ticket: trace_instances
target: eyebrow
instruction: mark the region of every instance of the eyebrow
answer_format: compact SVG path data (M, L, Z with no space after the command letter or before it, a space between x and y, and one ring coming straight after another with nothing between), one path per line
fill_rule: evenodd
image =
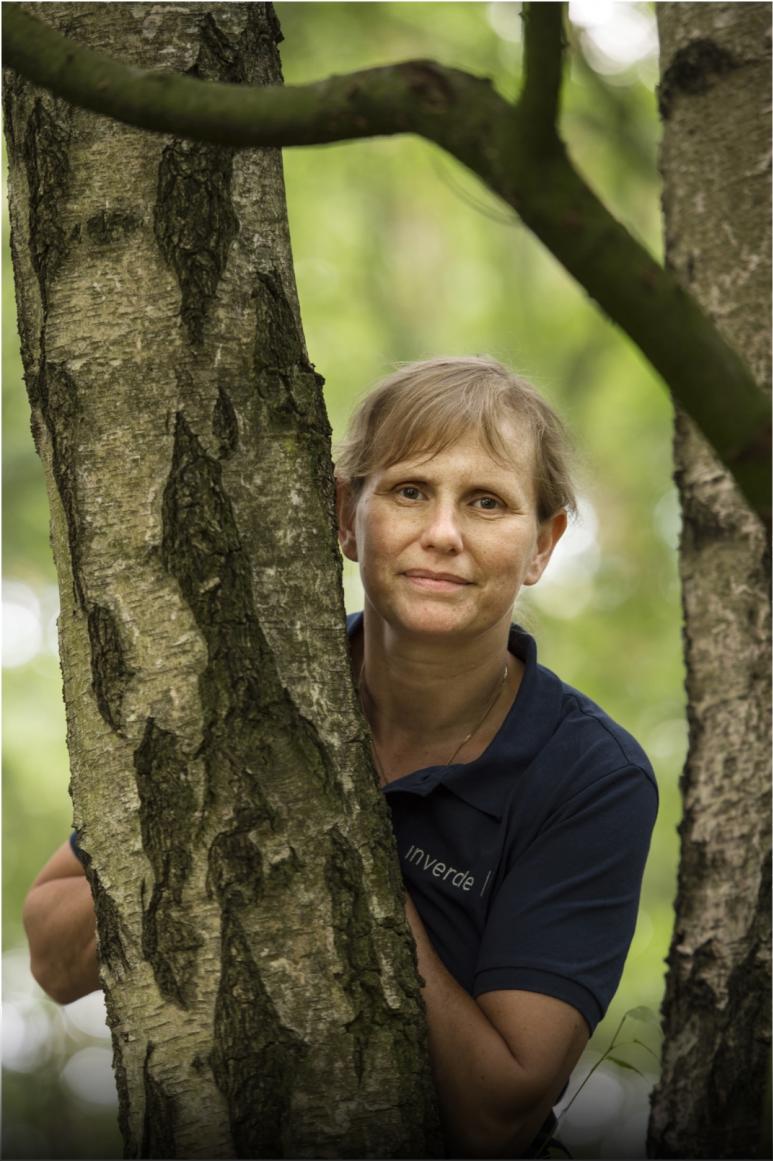
M513 481L509 486L500 484L479 482L464 485L466 491L485 493L508 494L512 493L522 505L529 502L528 490L521 482L517 475L513 472ZM400 480L426 486L433 486L436 482L436 478L422 471L413 471L408 463L404 468L399 463L384 469L384 475L389 477L389 481L393 484Z

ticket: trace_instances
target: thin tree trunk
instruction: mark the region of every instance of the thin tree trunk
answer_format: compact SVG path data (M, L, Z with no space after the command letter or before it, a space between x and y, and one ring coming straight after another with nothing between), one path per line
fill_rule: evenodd
M299 322L278 150L228 150L151 135L77 110L10 74L5 89L13 252L23 356L35 441L45 467L51 507L51 535L61 594L60 639L75 819L96 902L102 979L106 994L127 1157L431 1156L438 1139L422 1009L387 810L369 775L364 726L351 691L334 523L329 437L319 378L308 361ZM275 18L269 4L167 5L52 3L28 7L71 37L138 66L173 68L232 83L280 80Z
M654 1095L649 1138L650 1156L666 1158L770 1158L763 1108L770 1039L770 633L768 548L764 531L690 421L678 413L675 437L676 477L683 508L681 551L690 746L683 779L684 813L676 918L663 1011L665 1042L662 1079ZM770 8L769 4L661 3L656 6L661 40L661 111L664 122L662 154L667 261L707 310L763 383L770 380Z

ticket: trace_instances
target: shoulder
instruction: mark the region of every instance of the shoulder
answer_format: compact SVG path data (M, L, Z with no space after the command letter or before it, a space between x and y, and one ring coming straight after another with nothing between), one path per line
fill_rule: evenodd
M346 626L347 634L350 638L356 635L360 628L363 620L363 611L352 612L346 615Z
M615 770L629 769L637 771L656 790L655 773L647 755L640 744L627 729L617 722L601 707L587 695L562 681L562 710L556 733L556 743L563 747L570 745L579 749L578 757L593 765L598 774L609 773Z
M548 798L552 787L564 800L594 786L599 793L622 781L633 791L657 801L657 790L654 770L643 748L633 735L589 696L566 682L537 661L536 646L530 636L514 626L511 643L525 662L524 702L515 718L520 731L526 729L533 737L531 771Z

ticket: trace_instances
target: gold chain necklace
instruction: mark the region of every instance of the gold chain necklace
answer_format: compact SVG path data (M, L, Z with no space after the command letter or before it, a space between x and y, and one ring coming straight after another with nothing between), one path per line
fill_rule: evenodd
M497 687L495 694L487 706L481 718L470 732L464 737L443 765L449 766L463 748L480 730L491 713L505 686L509 675L509 664L506 663L501 683ZM375 739L372 739L372 751L379 778L380 784L385 784L387 780L376 746ZM370 693L364 680L364 660L359 671L358 688L360 692L360 700L362 705L362 691L366 690L370 698Z

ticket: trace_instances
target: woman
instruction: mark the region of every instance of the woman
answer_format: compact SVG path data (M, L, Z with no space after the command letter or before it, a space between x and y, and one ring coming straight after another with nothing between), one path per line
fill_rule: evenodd
M372 733L374 763L389 803L408 897L405 910L416 942L435 1075L449 1156L528 1156L588 1038L615 992L635 924L640 882L656 811L656 789L648 761L634 740L585 697L537 664L534 640L510 623L520 586L538 582L574 508L564 437L557 417L532 388L491 359L438 359L406 366L375 389L355 412L337 461L339 536L344 554L359 563L365 596L364 612L348 618L353 670ZM93 909L78 860L66 843L39 875L24 908L34 971L42 986L63 1003L97 986Z
M344 554L359 564L365 598L363 614L349 619L353 667L372 734L375 765L390 805L408 897L407 914L416 941L434 1069L449 1150L456 1156L522 1156L557 1099L579 1055L614 994L634 929L641 878L658 802L652 769L638 744L589 700L537 664L534 640L510 624L519 588L538 582L574 508L565 441L558 418L532 388L491 359L438 359L406 366L381 384L359 405L337 459L339 535Z

